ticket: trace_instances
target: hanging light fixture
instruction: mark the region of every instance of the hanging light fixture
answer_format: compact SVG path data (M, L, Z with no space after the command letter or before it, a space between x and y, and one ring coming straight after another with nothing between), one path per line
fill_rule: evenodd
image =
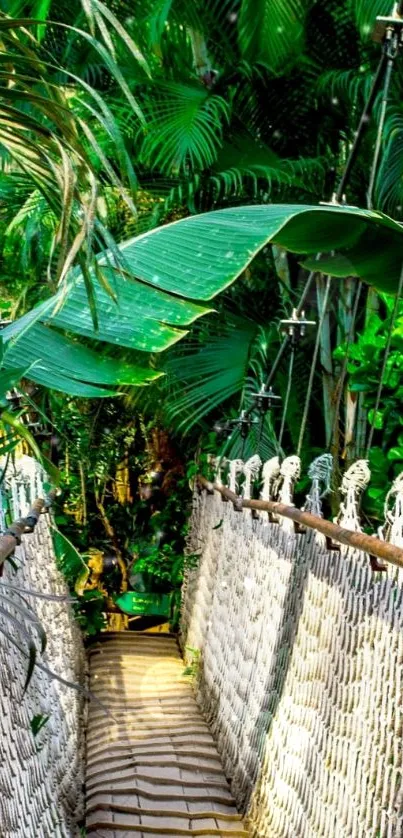
M307 328L316 326L316 321L313 321L305 319L305 312L303 311L299 314L297 309L293 309L291 318L282 320L280 322L280 331L290 339L291 347L294 348L298 345L300 341L305 335Z
M282 400L280 396L274 393L272 386L267 389L265 384L262 385L259 391L251 394L251 396L255 403L254 407L262 417L274 407L279 406L279 404Z

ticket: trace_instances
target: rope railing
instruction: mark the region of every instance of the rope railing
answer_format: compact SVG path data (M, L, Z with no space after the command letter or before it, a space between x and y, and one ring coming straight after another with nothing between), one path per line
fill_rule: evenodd
M403 549L395 545L371 535L347 529L313 514L277 501L257 500L244 499L223 485L209 481L200 474L197 479L200 486L209 492L218 491L222 497L232 502L236 510L248 509L265 512L280 516L293 521L302 526L316 531L335 542L367 553L372 556L390 563L403 569Z

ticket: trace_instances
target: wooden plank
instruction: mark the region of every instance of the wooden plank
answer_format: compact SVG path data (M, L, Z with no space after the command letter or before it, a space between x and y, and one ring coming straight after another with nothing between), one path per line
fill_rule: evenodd
M247 838L248 831L236 809L213 739L206 723L202 718L189 681L183 677L184 665L173 637L128 633L105 635L89 650L91 689L113 715L113 719L106 719L99 706L92 704L89 711L87 747L87 834L115 838L126 838L130 833L149 838L153 836L221 836L225 838Z

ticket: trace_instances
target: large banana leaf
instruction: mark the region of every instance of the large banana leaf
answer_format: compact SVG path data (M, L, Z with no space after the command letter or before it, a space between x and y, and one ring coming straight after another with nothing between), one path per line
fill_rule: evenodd
M381 213L350 207L324 206L261 205L227 209L190 217L143 234L120 245L121 266L114 267L112 254L100 257L98 269L102 274L103 283L95 283L95 300L99 323L98 331L94 326L88 304L83 277L75 273L66 288L3 331L6 353L4 363L6 367L30 367L29 378L56 389L92 396L109 394L101 388L115 384L144 384L158 373L128 359L124 361L111 360L77 343L76 334L143 352L160 352L186 333L183 328L210 309L197 302L210 300L238 277L261 249L271 242L300 254L335 253L311 264L337 276L356 276L384 291L396 292L402 264L403 227Z

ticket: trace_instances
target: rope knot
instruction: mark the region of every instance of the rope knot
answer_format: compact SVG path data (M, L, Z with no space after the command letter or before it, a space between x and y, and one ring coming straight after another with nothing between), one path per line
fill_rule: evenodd
M366 488L370 480L371 474L367 460L357 460L345 473L342 479L341 490L342 494L345 495L345 501L340 506L340 512L337 521L345 526L358 532L361 530L359 515L359 506L361 495Z
M292 505L293 501L292 499L294 483L299 479L301 472L301 459L297 456L293 455L285 458L280 468L280 476L282 479L282 483L280 491L280 501L285 504Z
M244 464L243 460L239 459L229 461L229 478L228 487L232 492L236 493L238 489L238 485L237 474L243 472Z
M319 489L322 482L324 487L320 497L323 497L331 491L330 483L333 467L333 458L331 454L323 454L315 459L311 464L308 470L308 475L312 482L318 485Z
M314 460L311 464L308 470L308 475L312 482L310 491L306 498L305 509L313 514L322 516L321 499L331 492L331 478L333 467L333 458L331 454L323 454Z
M370 480L371 474L369 467L368 460L359 460L351 466L345 473L342 478L341 491L343 494L348 495L348 493L353 491L357 494L361 494L366 488Z
M263 466L262 474L263 480L263 484L261 492L261 499L270 501L275 499L278 493L280 473L280 461L278 456L275 456L267 461Z
M252 486L252 482L258 477L262 464L262 462L259 455L254 455L244 464L243 471L245 478L244 487L243 485L242 494L243 498L249 500L251 497Z
M301 472L301 461L299 457L294 455L289 457L285 458L281 465L280 470L280 474L284 479L291 480L294 482L298 480L300 476Z
M384 505L385 523L383 527L379 528L379 536L385 540L401 546L403 542L403 473L400 473L394 480L391 488L387 494Z

